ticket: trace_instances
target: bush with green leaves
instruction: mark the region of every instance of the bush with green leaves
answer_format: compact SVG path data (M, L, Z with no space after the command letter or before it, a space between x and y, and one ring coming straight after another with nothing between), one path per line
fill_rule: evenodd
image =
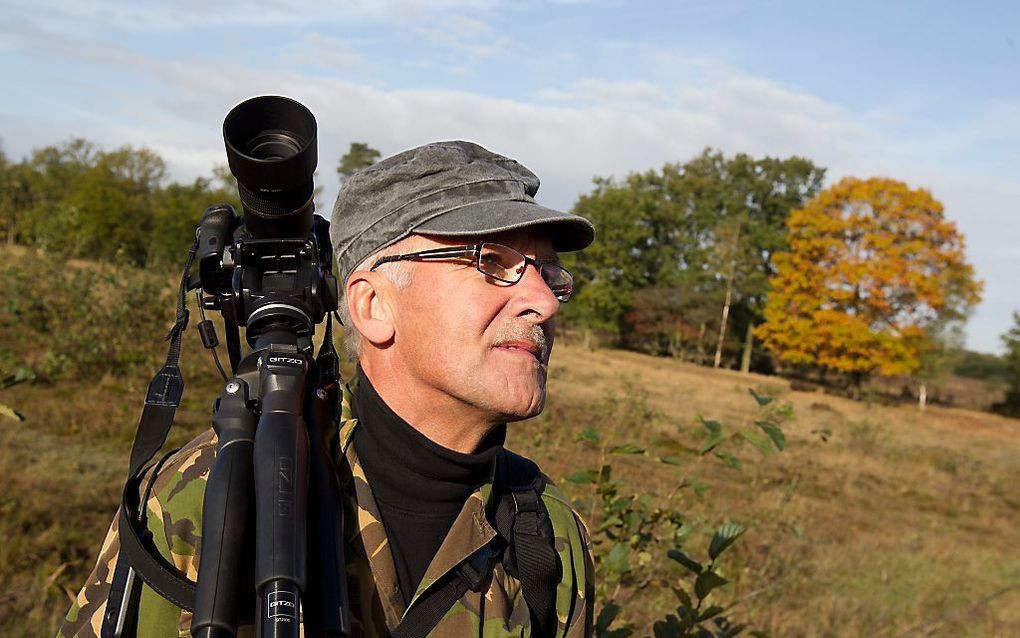
M651 627L655 638L725 638L743 633L745 626L728 619L725 607L711 600L714 591L728 583L720 558L746 530L734 521L717 526L700 561L688 547L697 525L682 512L682 500L688 492L704 498L709 486L681 473L673 490L663 497L636 493L626 482L613 476L612 457L641 455L652 461L682 467L686 460L676 455L655 456L634 443L610 444L596 427L589 427L576 438L596 453L598 466L573 473L565 479L577 489L590 488L590 501L587 512L595 553L597 580L596 600L602 605L595 624L598 638L625 638L638 632L633 623L621 620L621 614L636 592L650 586L674 593L678 607ZM781 426L794 415L790 406L749 390L758 407L755 417L746 424L730 428L718 421L697 417L705 438L696 449L676 440L675 448L688 449L697 461L711 457L729 467L740 470L744 464L734 453L739 446L747 443L764 456L785 448L786 440ZM618 406L620 417L637 423L653 414L647 407L647 395L631 391L629 400L612 400L607 403ZM661 569L663 554L680 566L680 575L672 578ZM625 424L616 431L632 431Z
M164 273L155 274L127 266L77 266L53 261L42 254L30 254L7 262L0 270L0 287L5 293L0 303L0 329L5 333L0 345L0 358L12 369L21 369L36 381L54 382L70 375L96 377L108 374L120 376L156 369L163 354L159 345L172 321L174 312L173 286Z

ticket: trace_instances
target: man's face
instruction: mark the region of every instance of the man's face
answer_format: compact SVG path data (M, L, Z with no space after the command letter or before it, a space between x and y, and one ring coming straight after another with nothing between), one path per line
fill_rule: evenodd
M544 407L547 369L554 336L554 319L560 304L533 265L528 265L522 279L514 285L507 285L488 278L477 270L473 259L466 258L447 261L415 262L411 285L400 291L396 300L398 311L394 341L409 381L423 391L424 396L439 395L471 407L494 422L521 420L538 414ZM415 244L415 251L492 241L513 247L528 256L544 262L558 259L548 238L522 230L483 238L452 238L421 237Z

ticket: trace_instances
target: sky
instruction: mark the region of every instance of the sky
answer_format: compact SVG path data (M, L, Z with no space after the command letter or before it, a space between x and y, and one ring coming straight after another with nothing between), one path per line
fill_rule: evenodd
M165 159L173 180L190 181L225 161L221 135L222 118L238 102L258 94L284 94L305 103L317 117L324 214L339 188L333 167L352 141L364 141L387 155L437 139L468 139L523 162L543 179L538 202L568 210L596 176L619 177L689 159L707 147L759 156L804 156L827 169L827 185L845 176L888 176L931 191L966 238L967 254L984 286L984 295L965 328L968 348L1001 353L1000 340L1020 302L1020 2L885 2L561 0L411 0L154 2L4 0L0 5L0 144L7 155L18 160L37 148L84 136L110 150L123 145L152 148Z

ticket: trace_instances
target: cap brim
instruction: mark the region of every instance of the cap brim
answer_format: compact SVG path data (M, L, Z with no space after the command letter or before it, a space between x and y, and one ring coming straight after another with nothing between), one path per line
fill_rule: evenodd
M474 203L439 215L424 222L413 229L413 233L446 236L465 236L493 234L526 228L541 227L551 238L555 251L564 252L582 250L593 242L596 228L586 219L576 215L544 207L531 202L501 200L497 201Z

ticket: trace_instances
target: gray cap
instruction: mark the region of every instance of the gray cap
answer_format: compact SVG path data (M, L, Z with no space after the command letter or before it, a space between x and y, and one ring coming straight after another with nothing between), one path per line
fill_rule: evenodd
M539 226L548 233L556 250L562 252L584 249L594 240L595 228L586 218L537 205L533 198L539 187L539 177L516 161L491 152L476 144L462 140L427 144L395 155L352 175L340 191L331 216L330 236L338 260L341 285L359 264L371 254L412 234L451 236L487 235L521 228Z

